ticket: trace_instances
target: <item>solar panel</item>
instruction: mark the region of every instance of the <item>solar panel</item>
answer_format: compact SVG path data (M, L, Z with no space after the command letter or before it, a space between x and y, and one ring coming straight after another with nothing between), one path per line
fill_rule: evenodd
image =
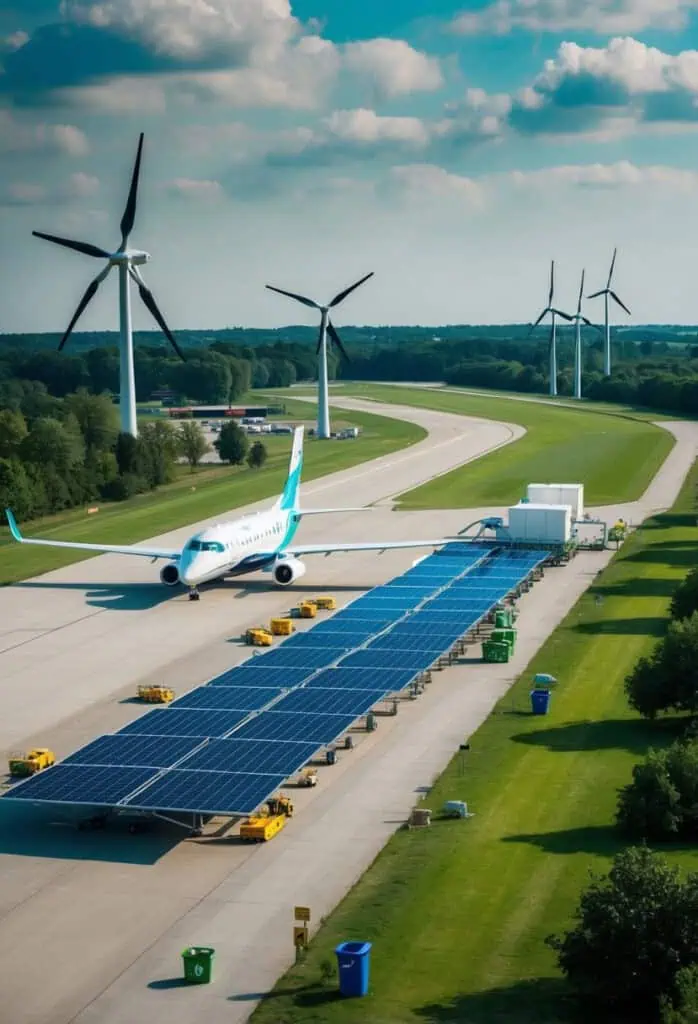
M296 772L312 758L317 750L318 745L312 742L278 741L271 743L265 741L240 739L234 737L229 739L216 739L208 741L182 763L179 767L188 770L219 770L245 773L282 775L288 777Z
M147 735L222 737L233 729L246 718L249 712L229 710L201 710L165 708L153 710L131 723L120 731L120 735L142 734Z
M357 620L378 625L395 621L401 617L404 613L403 609L393 610L386 610L379 608L374 608L358 606L351 606L341 612L342 621L351 622Z
M292 692L278 704L278 713L323 714L361 716L368 711L385 696L385 688L374 689L366 691L360 690L345 690L333 688L315 688L311 689L301 688Z
M248 687L271 687L275 688L292 687L303 681L314 670L303 668L293 668L276 666L258 665L258 657L252 667L249 661L211 680L207 685L212 687L217 686Z
M207 771L190 771L177 769L170 770L126 803L131 808L145 810L155 810L173 813L229 814L250 814L284 782L284 776L274 775L260 775Z
M113 734L102 736L65 759L62 764L84 764L114 766L133 766L163 768L170 767L194 750L202 742L201 738L196 737Z
M328 632L316 633L314 629L296 634L285 640L279 649L287 650L300 648L325 647L329 644L333 646L341 646L348 649L358 646L365 641L366 637L372 635L373 631L369 626L369 629L350 632L333 634ZM335 640L330 639L334 634Z
M316 636L325 636L340 633L364 633L369 634L378 632L393 620L389 619L363 619L357 617L341 618L336 617L313 627L312 633Z
M342 667L353 668L398 669L410 670L413 675L429 668L437 659L439 655L431 651L376 650L372 648L368 648L351 654L341 662Z
M350 715L345 716L329 714L306 714L275 712L261 713L244 725L235 737L273 741L293 739L300 742L314 742L319 747L333 741L350 727L357 717Z
M315 647L296 648L290 647L284 651L283 645L275 650L251 660L245 665L253 666L259 671L271 667L302 668L306 669L306 675L310 674L314 669L324 667L335 661L345 653L348 648L344 646L329 646L325 648Z
M170 709L189 708L215 708L251 711L260 709L276 697L283 691L279 688L222 686L202 686L193 690L179 698L170 705Z
M341 662L339 667L325 670L319 673L308 682L304 689L326 688L350 690L369 690L382 688L384 692L393 692L402 689L414 678L415 673L412 669L388 668L368 668L344 667L345 662Z
M31 801L99 806L113 806L158 774L159 769L142 767L111 767L73 764L69 765L59 764L31 777L3 794L3 799L18 799Z
M434 660L447 649L443 645L438 638L434 639L422 636L404 636L392 637L388 635L371 642L370 649L381 650L394 650L431 652Z

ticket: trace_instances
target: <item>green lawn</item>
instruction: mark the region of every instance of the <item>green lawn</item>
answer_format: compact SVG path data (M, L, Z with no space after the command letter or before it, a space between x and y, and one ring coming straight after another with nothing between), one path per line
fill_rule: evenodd
M609 413L435 390L352 384L344 393L386 402L410 405L521 424L528 431L524 437L485 457L468 464L400 496L399 506L406 509L476 507L514 503L525 494L526 483L553 481L585 483L585 503L597 505L634 500L640 497L673 447L673 438L668 432L638 417L623 412Z
M184 470L173 484L123 503L96 502L101 511L89 516L84 508L28 523L23 531L29 536L84 542L131 544L280 493L287 471L291 439L287 436L264 438L269 454L268 462L262 470L216 466L200 468L194 475ZM427 434L422 428L402 421L363 413L349 414L333 409L335 425L349 422L362 428L360 438L338 442L306 440L303 478L306 482L404 448L423 439ZM8 528L0 527L0 586L58 568L84 558L85 552L22 546L11 541ZM306 403L287 402L287 419L312 421L313 409Z
M566 929L590 869L603 872L620 844L612 826L617 789L629 781L631 770L650 744L660 745L673 737L669 724L649 726L629 712L623 693L623 678L664 628L671 591L695 561L696 541L695 494L698 472L695 466L673 511L648 522L630 540L551 637L508 694L473 737L463 772L458 754L425 799L425 805L437 810L447 798L465 798L476 816L467 822L438 820L429 831L399 831L313 940L306 962L286 975L253 1017L253 1024L425 1024L552 1024L571 1020L552 952L543 944L546 935ZM351 938L373 942L371 994L366 1000L338 1000L335 981L323 981L323 963L331 965L336 943ZM552 672L560 681L546 720L528 715L529 681L535 671ZM669 854L683 865L695 867L695 852L675 849Z

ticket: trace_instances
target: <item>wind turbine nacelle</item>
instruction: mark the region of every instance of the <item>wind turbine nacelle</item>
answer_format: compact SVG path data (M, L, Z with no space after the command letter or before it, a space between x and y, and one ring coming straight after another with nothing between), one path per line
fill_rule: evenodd
M290 557L288 558L278 559L274 565L272 572L275 583L280 586L287 587L291 585L304 575L307 571L304 563L295 558Z
M178 585L180 581L180 576L178 566L174 563L169 563L160 570L160 580L162 584L171 587Z
M144 251L136 250L124 250L126 251L114 253L110 258L111 265L126 265L141 266L147 263L151 260L150 254Z

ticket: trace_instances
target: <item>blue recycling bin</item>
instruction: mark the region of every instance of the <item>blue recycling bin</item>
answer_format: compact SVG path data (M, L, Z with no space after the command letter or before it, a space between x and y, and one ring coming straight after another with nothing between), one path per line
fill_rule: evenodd
M534 689L530 691L531 706L533 715L544 715L548 713L551 696L550 690L544 689Z
M371 942L348 941L340 944L335 950L337 958L340 995L348 997L362 997L368 994Z

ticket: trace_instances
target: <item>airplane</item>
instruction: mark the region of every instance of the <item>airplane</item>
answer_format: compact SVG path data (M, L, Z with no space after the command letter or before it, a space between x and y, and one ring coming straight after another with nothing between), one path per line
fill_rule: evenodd
M271 508L209 527L189 538L180 551L147 546L122 546L25 538L21 533L11 509L5 510L12 537L20 543L147 557L154 561L164 559L168 562L160 571L160 582L168 587L188 586L190 599L198 601L200 584L230 576L239 576L261 570L271 572L275 583L281 587L289 587L307 572L301 556L359 551L378 551L441 546L463 538L446 538L427 540L291 545L292 540L304 516L359 511L371 511L370 507L303 509L300 504L300 484L303 460L304 426L295 427L288 474L283 491Z

